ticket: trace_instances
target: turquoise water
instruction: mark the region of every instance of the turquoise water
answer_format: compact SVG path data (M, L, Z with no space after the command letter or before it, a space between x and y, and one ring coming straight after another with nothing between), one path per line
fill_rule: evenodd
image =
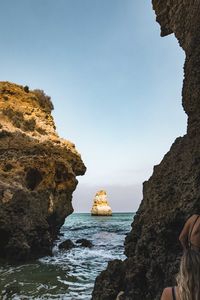
M4 300L11 299L17 300L26 299L56 299L69 300L82 299L87 300L91 299L91 295L93 288L95 278L106 267L109 260L117 259L124 259L123 251L124 251L123 245L125 236L130 230L134 214L132 213L114 213L112 217L93 217L89 214L74 213L66 219L66 221L61 230L61 237L56 241L52 257L45 257L33 263L14 266L8 265L0 265L0 299ZM94 247L90 249L88 248L75 248L68 251L59 251L58 244L67 239L71 239L74 243L79 238L85 238L92 241Z

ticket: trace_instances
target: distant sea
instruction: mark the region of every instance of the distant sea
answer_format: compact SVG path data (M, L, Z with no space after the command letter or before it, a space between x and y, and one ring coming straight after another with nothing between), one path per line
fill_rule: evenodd
M125 259L123 245L126 234L130 231L134 213L115 213L110 217L95 217L85 213L74 213L66 219L66 221L61 230L61 236L56 242L53 251L53 256L40 259L33 263L18 265L14 266L8 265L0 265L0 299L4 300L11 299L17 300L32 299L51 299L74 300L82 299L87 300L91 299L91 295L93 288L95 279L102 270L106 268L108 261L115 259ZM71 239L74 243L79 238L85 238L89 240L94 244L94 248L74 248L68 251L59 251L58 244L67 239Z

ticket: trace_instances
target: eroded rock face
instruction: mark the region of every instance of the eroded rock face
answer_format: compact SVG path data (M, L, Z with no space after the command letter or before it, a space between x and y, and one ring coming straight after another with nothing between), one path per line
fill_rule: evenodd
M156 300L160 299L161 292L164 287L174 284L173 279L178 269L180 255L183 253L178 241L178 236L186 218L195 213L200 213L200 96L200 0L167 0L165 1L153 0L153 6L157 16L157 20L161 26L161 35L164 36L173 32L187 55L184 68L183 101L183 107L188 116L188 123L187 134L183 137L177 138L170 150L164 157L162 161L159 165L154 167L154 171L151 177L143 186L143 199L132 225L132 230L128 235L125 242L125 253L127 258L124 262L114 261L109 264L107 270L101 273L96 280L95 287L93 293L93 299L115 299L120 290L125 292L120 299L133 300ZM120 269L120 281L117 275Z
M51 253L52 244L60 229L67 215L71 214L73 210L71 201L73 192L76 188L77 182L76 176L84 174L86 169L79 154L76 150L74 145L70 142L59 138L55 131L55 127L51 112L53 106L49 98L42 92L37 90L34 92L15 84L7 82L0 82L0 257L8 259L20 260L24 260L42 256Z
M107 198L107 194L106 191L102 190L100 190L100 191L96 193L93 204L91 211L91 214L95 216L110 216L112 215L112 211L110 206L109 206Z

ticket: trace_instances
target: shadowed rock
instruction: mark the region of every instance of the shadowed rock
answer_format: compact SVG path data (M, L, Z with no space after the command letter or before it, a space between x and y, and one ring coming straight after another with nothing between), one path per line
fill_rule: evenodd
M200 17L200 0L190 0L186 1L170 0L163 1L153 0L153 7L156 13L158 22L160 23L162 36L174 33L186 55L184 70L184 80L182 93L183 97L182 103L184 110L188 116L188 121L187 134L183 137L177 138L170 150L164 157L160 164L154 167L153 174L147 182L144 182L143 189L143 199L134 220L131 231L128 235L125 242L125 252L127 259L123 262L110 262L106 270L99 275L96 280L92 299L97 300L115 299L121 290L125 292L119 299L132 300L159 300L162 289L166 286L174 285L173 278L178 269L180 256L183 253L178 241L178 237L181 229L187 217L194 213L200 213L200 101Z
M93 246L92 242L86 239L78 239L76 242L76 243L82 245L80 246L85 247L92 248Z
M74 243L69 239L66 240L60 244L59 243L59 247L58 245L59 249L64 250L69 250L75 247L76 247Z

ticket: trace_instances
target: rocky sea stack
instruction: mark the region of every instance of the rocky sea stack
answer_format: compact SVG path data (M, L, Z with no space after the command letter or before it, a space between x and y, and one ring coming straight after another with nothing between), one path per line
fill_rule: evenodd
M154 167L153 175L143 186L143 199L132 225L132 230L128 235L125 242L125 253L128 258L124 261L116 260L109 263L107 269L100 274L96 281L93 293L93 300L114 300L120 291L125 291L119 299L128 300L158 300L164 287L174 285L173 279L178 269L180 256L182 252L178 239L179 234L186 218L195 213L200 213L200 17L200 0L188 1L169 0L163 1L153 0L153 7L157 16L157 20L161 26L161 35L163 36L174 33L186 55L186 59L184 68L183 101L182 100L184 110L188 116L187 135L177 138L170 150L164 157L161 163Z
M51 254L52 245L66 217L73 212L72 202L72 194L76 187L77 182L76 176L84 174L86 170L79 153L75 150L75 145L70 142L60 138L55 131L55 125L51 113L53 105L49 97L41 90L29 91L29 88L7 82L0 82L0 257L13 260L26 260L43 256L47 254Z
M93 204L92 208L91 213L93 216L110 216L112 215L112 211L110 206L109 206L107 198L107 194L106 191L102 190L100 190L100 191L96 193Z

